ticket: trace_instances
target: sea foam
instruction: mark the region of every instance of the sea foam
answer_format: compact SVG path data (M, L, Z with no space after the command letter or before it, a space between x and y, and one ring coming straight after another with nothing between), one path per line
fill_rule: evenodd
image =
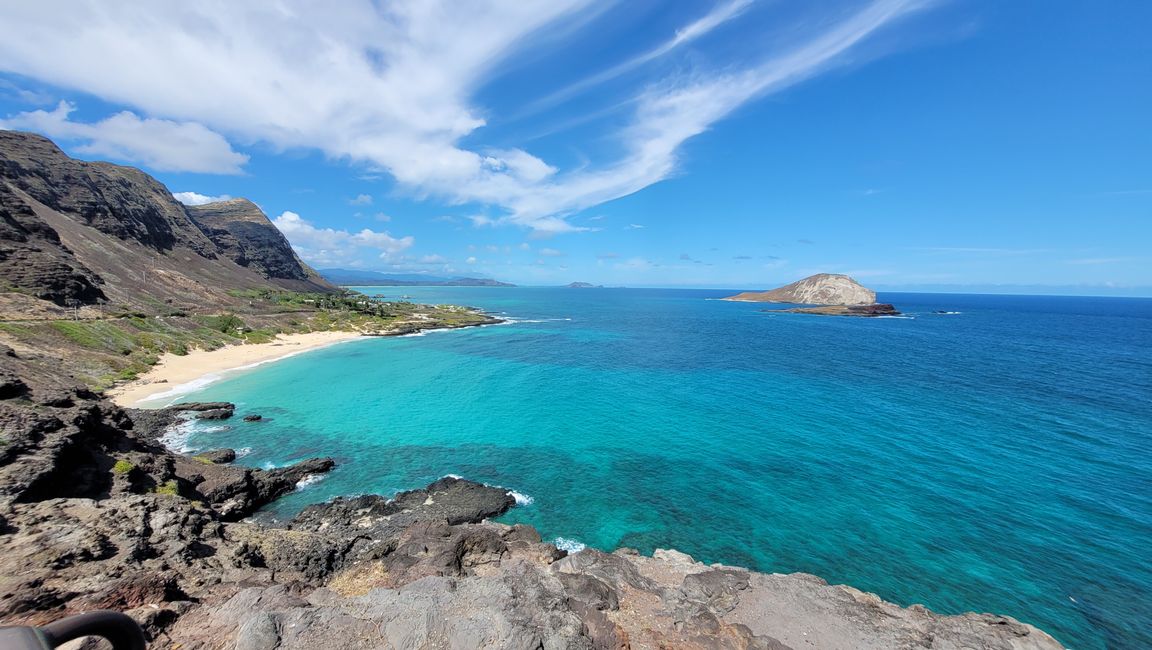
M574 539L562 537L557 537L553 540L553 544L559 549L571 553L577 553L586 549L586 545L585 544Z

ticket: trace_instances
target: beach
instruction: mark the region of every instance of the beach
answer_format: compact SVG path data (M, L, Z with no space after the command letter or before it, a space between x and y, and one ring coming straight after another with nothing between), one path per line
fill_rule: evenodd
M164 354L156 365L135 380L107 390L106 394L113 402L122 407L133 407L166 393L177 394L179 388L208 376L257 364L265 363L296 354L361 337L361 333L345 331L323 331L306 333L279 335L276 340L266 343L228 346L213 350L191 350L186 355Z

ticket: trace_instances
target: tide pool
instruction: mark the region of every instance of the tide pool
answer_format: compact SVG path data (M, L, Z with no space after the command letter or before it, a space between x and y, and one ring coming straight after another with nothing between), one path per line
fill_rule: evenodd
M677 548L699 559L779 572L801 571L946 613L974 610L1007 614L1039 626L1073 648L1152 648L1152 299L881 294L910 317L863 319L763 313L764 305L713 300L732 292L699 290L389 287L361 290L424 302L469 304L514 318L504 325L341 344L229 376L181 399L234 401L240 414L261 413L263 422L196 423L187 447L247 449L239 463L265 467L328 454L341 464L331 475L276 503L264 516L283 519L307 504L345 493L395 493L452 474L516 490L525 501L501 520L534 524L547 539L565 538L599 548Z

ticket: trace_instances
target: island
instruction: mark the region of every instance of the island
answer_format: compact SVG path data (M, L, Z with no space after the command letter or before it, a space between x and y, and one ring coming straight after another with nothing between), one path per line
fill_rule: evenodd
M590 283L584 282L573 282L565 286L568 288L604 288L603 285L594 285Z
M876 302L876 295L874 291L865 287L849 276L842 274L819 273L778 288L761 292L744 292L721 299L728 301L781 303L812 306L761 311L864 317L893 316L901 314L890 304Z

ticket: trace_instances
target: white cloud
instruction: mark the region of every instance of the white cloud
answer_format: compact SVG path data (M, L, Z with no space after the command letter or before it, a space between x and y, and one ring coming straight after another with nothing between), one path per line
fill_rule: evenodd
M474 256L470 256L464 261L468 264L472 265L477 263L478 259Z
M377 212L374 216L375 219L380 222L388 222L392 221L392 217L382 212Z
M625 229L642 229L646 226L639 224L632 223L627 225Z
M216 196L205 195L190 191L186 192L177 192L172 194L181 204L195 206L222 201L226 201L234 198L227 194Z
M379 257L386 260L411 247L416 241L410 236L395 238L386 232L378 232L367 229L354 233L349 231L329 228L318 228L295 212L286 211L272 221L307 262L328 263L355 259L365 248L379 253Z
M730 0L716 6L706 15L676 32L674 36L653 49L590 77L577 82L534 102L525 109L525 114L534 113L544 108L555 105L598 85L622 75L671 52L706 35L718 27L740 15L755 0Z
M701 73L652 85L634 97L631 124L610 137L621 153L614 159L564 171L520 147L465 149L485 123L484 113L471 99L499 64L531 45L550 47L541 30L598 10L590 0L559 0L531 3L520 0L435 0L382 3L360 0L328 5L289 0L276 3L138 3L125 0L43 0L36 3L8 3L0 12L8 29L0 43L0 69L135 107L147 114L185 121L143 120L128 112L108 119L184 131L189 143L174 145L164 138L137 137L114 147L106 137L93 145L124 151L172 168L238 171L246 158L232 151L219 132L247 142L266 142L279 149L308 148L387 172L416 196L491 206L494 217L473 220L477 225L512 224L530 228L540 235L585 230L566 221L575 212L631 194L676 173L680 146L751 100L785 88L835 66L850 49L881 28L924 4L924 0L874 0L856 13L815 33L819 20L804 21L788 31L799 43L745 68ZM651 52L662 55L739 16L748 2L729 0ZM174 157L192 144L201 156ZM96 127L56 120L74 130ZM76 51L99 52L99 56L73 56Z
M368 194L360 194L353 199L349 200L349 204L354 205L371 205L373 202L373 197Z
M129 111L123 111L95 123L74 122L68 117L77 107L62 100L53 111L37 110L19 113L0 121L0 128L33 130L61 140L85 142L73 149L82 154L138 163L162 171L228 174L240 174L249 157L234 151L224 137L199 123L140 117Z
M418 263L421 264L445 264L449 262L449 260L438 254L432 254L430 255L425 255L419 258Z
M559 250L551 248L542 248L538 251L540 255L547 257L561 257L565 256L565 253Z

